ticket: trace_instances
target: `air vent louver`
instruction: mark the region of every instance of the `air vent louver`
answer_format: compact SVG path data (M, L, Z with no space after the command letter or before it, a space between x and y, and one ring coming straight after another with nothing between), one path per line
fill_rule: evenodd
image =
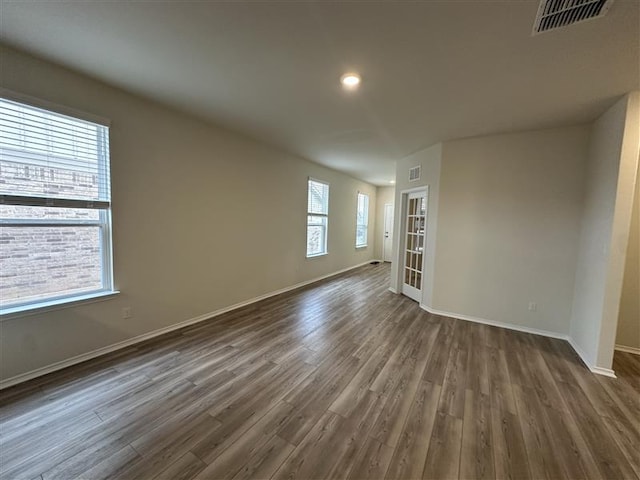
M416 167L412 167L409 171L409 181L415 181L420 179L420 173L421 167L419 166L414 166Z
M534 26L533 35L559 28L598 17L604 16L613 2L613 0L541 0Z

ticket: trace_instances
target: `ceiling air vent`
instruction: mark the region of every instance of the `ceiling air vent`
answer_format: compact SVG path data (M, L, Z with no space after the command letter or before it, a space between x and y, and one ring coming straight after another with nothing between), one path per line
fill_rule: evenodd
M611 6L614 0L541 0L534 26L533 35L559 28L598 17L604 16Z
M415 181L420 179L420 176L421 168L418 164L418 166L412 167L409 171L409 181Z

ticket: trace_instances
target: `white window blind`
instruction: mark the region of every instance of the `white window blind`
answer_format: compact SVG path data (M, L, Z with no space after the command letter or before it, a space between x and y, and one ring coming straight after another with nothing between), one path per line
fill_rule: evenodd
M369 205L369 198L367 194L359 193L358 192L357 197L356 226L356 247L363 247L367 246L368 236L368 227Z
M329 202L329 185L320 181L309 179L308 184L307 232L307 257L322 255L327 253L328 204Z
M308 212L310 214L319 214L328 215L328 199L329 185L315 180L309 180Z
M83 120L5 98L0 98L0 253L2 257L2 275L0 279L0 311L22 306L38 306L52 300L69 299L95 292L112 291L109 155L109 130L107 126Z
M78 208L109 207L110 193L108 137L108 127L0 98L0 157L3 161L2 182L0 186L0 193L4 198L4 203L14 203L34 205L50 205L72 206Z

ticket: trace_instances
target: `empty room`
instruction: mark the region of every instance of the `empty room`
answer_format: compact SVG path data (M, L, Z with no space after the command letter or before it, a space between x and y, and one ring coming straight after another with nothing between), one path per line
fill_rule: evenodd
M0 480L444 479L640 479L640 0L410 1L0 0Z

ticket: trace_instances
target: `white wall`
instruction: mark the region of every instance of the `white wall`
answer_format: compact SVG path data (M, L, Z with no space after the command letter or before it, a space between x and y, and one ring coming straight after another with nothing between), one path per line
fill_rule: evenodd
M355 249L356 194L359 190L370 195L370 226L375 231L376 188L347 176L90 79L7 48L0 47L1 87L110 119L115 280L120 293L115 299L2 321L0 379L12 377L271 292L373 259L375 238L363 249ZM306 260L305 256L307 176L330 182L329 255ZM131 306L135 317L122 320L121 308Z
M624 276L616 338L616 344L620 346L640 350L640 169L636 181L636 182L629 240L626 259Z
M606 370L611 368L629 231L633 194L637 172L638 161L640 94L634 93L621 99L594 123L591 134L582 220L570 334L575 347L589 366Z
M442 145L438 144L417 152L401 160L396 163L396 184L394 214L394 232L393 259L398 258L400 249L402 249L404 240L401 234L403 199L403 191L418 188L428 187L427 224L423 278L422 300L420 304L431 306L433 289L435 279L434 274L438 225L438 215L439 191ZM392 262L390 287L397 292L401 292L402 283L401 276L401 265L397 262ZM409 170L417 165L421 166L421 176L419 180L409 182Z
M588 126L573 127L466 139L447 142L443 145L436 263L435 268L436 276L432 307L437 310L561 334L568 333L576 260L575 246L579 235L584 163L588 139ZM536 303L536 311L528 311L530 301Z
M383 260L383 248L384 226L384 212L385 204L394 204L395 191L395 187L377 187L376 195L375 218L375 229L370 229L375 239L374 257L379 260Z

